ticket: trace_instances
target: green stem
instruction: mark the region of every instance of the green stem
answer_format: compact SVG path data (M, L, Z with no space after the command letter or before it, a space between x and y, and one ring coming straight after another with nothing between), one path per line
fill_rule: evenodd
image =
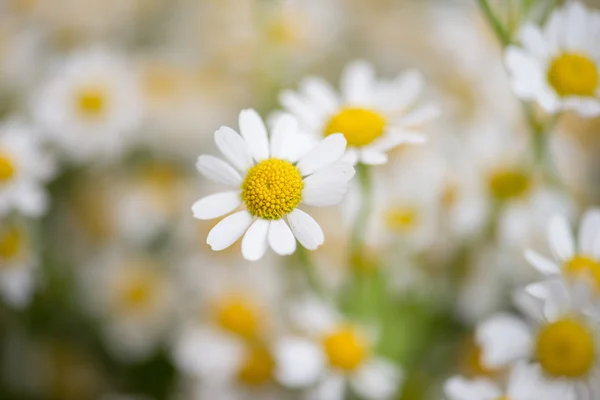
M510 35L494 13L488 1L489 0L478 0L479 5L485 17L488 21L502 45L504 47L508 46L511 42Z
M366 164L356 164L356 173L360 188L360 207L354 225L351 238L350 245L351 258L353 262L357 261L356 255L360 259L364 252L364 237L372 207L372 201L371 196L372 186L369 168Z
M309 286L320 296L324 296L326 292L323 287L320 279L317 274L316 267L313 262L308 251L303 247L299 246L296 252L300 266Z

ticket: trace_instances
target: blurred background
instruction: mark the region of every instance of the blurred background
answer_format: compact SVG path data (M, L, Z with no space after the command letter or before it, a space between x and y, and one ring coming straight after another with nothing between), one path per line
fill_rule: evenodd
M199 153L216 154L213 132L222 125L236 127L239 110L254 107L264 117L280 109L279 94L309 75L321 76L337 87L343 66L356 59L369 60L381 76L392 77L409 68L421 71L427 82L426 97L438 103L443 115L427 128L428 145L394 150L390 163L374 172L374 211L365 237L369 248L359 262L347 263L353 192L340 208L314 211L325 232L326 244L313 254L314 277L326 292L335 294L341 313L371 322L378 332L378 351L404 368L404 382L397 399L442 399L440 384L451 374L494 374L481 366L471 332L475 322L497 310L510 309L510 291L537 276L522 256L525 247L547 252L546 220L558 210L575 219L585 208L600 202L600 119L585 119L565 112L548 138L547 162L550 179L540 179L531 166L532 146L520 103L510 91L499 44L473 0L0 0L0 119L31 131L53 172L39 179L47 200L44 212L5 212L0 220L0 400L229 399L224 393L211 395L202 390L205 379L188 373L177 349L181 328L190 324L230 326L227 317L250 326L263 323L267 345L288 329L287 297L307 286L296 257L268 256L256 264L242 260L239 244L215 254L204 241L215 221L195 221L189 207L200 197L214 192L213 184L199 177L193 165ZM96 131L87 130L59 109L65 97L60 88L80 79L93 57L104 60L92 72L115 83L115 117ZM490 3L510 29L561 2L552 1L500 0ZM237 399L253 398L294 399L300 394L278 388L268 397L239 393ZM92 95L81 101L82 112L93 113L107 105ZM517 187L497 182L501 173L519 176ZM102 143L104 151L86 150L88 141ZM115 131L127 131L127 139L112 140ZM258 383L273 386L268 372ZM219 357L216 352L199 352L199 357ZM83 130L78 140L64 132ZM588 5L600 9L600 1L587 1ZM11 273L17 259L21 269Z

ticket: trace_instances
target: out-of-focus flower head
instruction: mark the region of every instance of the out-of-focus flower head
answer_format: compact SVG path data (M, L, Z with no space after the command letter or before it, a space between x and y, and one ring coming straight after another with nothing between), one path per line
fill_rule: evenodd
M12 220L4 219L0 221L0 294L6 302L17 307L22 307L26 305L31 298L35 284L35 272L38 265L38 257L34 250L30 232L23 222L19 222Z

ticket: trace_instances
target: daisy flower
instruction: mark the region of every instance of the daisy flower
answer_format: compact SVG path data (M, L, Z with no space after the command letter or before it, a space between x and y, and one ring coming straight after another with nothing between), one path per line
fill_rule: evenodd
M28 216L37 217L46 211L48 204L48 197L41 185L47 181L55 174L55 165L52 158L41 150L37 139L29 128L22 124L14 121L0 126L0 215L5 215L14 209Z
M600 209L589 209L583 216L576 239L572 233L568 219L561 215L555 215L550 221L548 227L548 241L554 256L552 260L545 257L532 250L527 250L524 255L531 265L544 275L551 278L562 276L568 280L574 281L583 278L588 280L596 290L600 290Z
M584 291L570 291L559 279L529 285L524 292L519 292L515 299L533 323L528 323L509 314L500 314L490 317L477 327L476 338L482 349L482 361L486 366L495 367L507 366L522 360L531 360L538 369L540 378L544 380L544 385L555 387L555 392L561 394L560 399L600 399L600 333L597 319L581 312L589 303Z
M340 400L344 398L348 383L352 390L362 398L377 400L395 398L402 380L402 373L395 364L374 354L374 342L369 334L360 327L345 320L334 310L316 300L309 299L291 311L295 323L306 333L307 337L290 336L282 338L275 346L275 353L277 364L276 377L281 384L292 389L309 388L309 397L313 399L332 400Z
M564 110L573 110L585 117L592 117L600 115L600 48L596 39L600 34L600 13L588 10L581 2L571 1L553 13L548 22L543 28L530 24L525 25L520 32L521 46L510 46L506 52L505 59L510 75L513 90L520 98L537 101L546 112L554 113Z
M480 378L469 380L462 377L454 377L450 379L445 383L444 390L449 400L500 400L504 399L517 400L532 400L545 399L550 400L554 399L559 400L565 399L560 397L561 393L549 388L540 378L536 367L524 362L516 364L512 369L505 385L500 385L486 378Z
M372 66L363 61L356 61L347 66L342 75L341 82L341 93L339 94L326 82L319 78L309 77L302 81L298 92L287 90L281 94L280 101L284 108L297 117L302 131L317 139L341 132L347 140L348 148L345 159L353 163L359 162L373 165L387 163L386 152L403 143L423 143L427 139L419 133L418 127L434 118L438 115L438 108L430 104L424 105L417 104L417 99L423 90L424 84L422 76L416 71L405 72L392 80L376 80Z
M38 262L37 257L32 250L29 236L27 230L22 224L18 224L13 222L1 221L0 226L0 294L6 302L16 307L24 307L29 301L33 292L35 280L34 273Z
M204 155L199 157L196 165L199 172L209 179L236 189L205 197L196 202L192 208L195 217L199 219L212 219L228 214L243 205L246 209L227 216L208 233L207 242L215 252L227 248L244 235L242 242L242 255L249 260L259 260L270 246L277 254L288 255L296 250L296 239L307 249L314 250L324 242L323 232L317 222L298 207L301 203L311 206L331 206L339 203L347 191L348 183L355 173L351 164L338 162L344 153L346 141L341 134L329 136L301 158L298 154L297 123L293 117L285 115L278 119L269 138L263 121L254 110L243 110L239 117L240 135L229 127L223 127L215 132L215 141L221 152L234 167L214 156Z
M142 120L142 105L140 84L132 68L125 60L114 54L97 48L78 52L69 56L51 79L42 86L34 99L32 112L36 121L50 140L56 144L64 153L74 161L83 162L91 158L100 159L116 157L130 144L132 137Z

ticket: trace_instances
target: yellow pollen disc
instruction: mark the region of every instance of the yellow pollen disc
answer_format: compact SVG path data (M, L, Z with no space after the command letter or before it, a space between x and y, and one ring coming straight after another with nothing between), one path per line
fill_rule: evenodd
M369 352L367 341L354 330L350 327L344 326L335 331L324 338L322 343L327 357L331 366L347 371L353 371L365 360Z
M119 301L118 305L121 312L128 313L134 313L143 311L152 307L155 303L160 286L160 277L156 275L153 271L137 270L139 271L133 271L127 276L123 280L120 284L119 291Z
M376 112L367 109L357 108L345 108L339 113L331 118L325 127L324 134L326 136L336 133L341 133L345 136L348 146L361 147L369 144L378 138L383 135L386 124L385 118Z
M9 156L5 155L0 151L0 183L6 182L10 180L14 176L15 172L15 167L13 162Z
M236 296L223 299L215 305L214 314L217 322L220 327L230 332L246 338L252 338L256 336L262 322L261 313L256 304L249 300L239 296Z
M292 211L297 207L301 200L301 196L304 185L301 174L295 166L288 162L280 159L271 158L260 163L250 168L242 184L242 198L249 212L253 215L263 219L272 220L278 219Z
M507 200L523 196L527 193L531 185L530 179L528 175L522 171L516 170L500 170L490 175L488 182L489 190L494 197L499 200Z
M22 231L16 227L12 227L0 233L0 259L9 260L14 258L21 253L24 246L25 238Z
M536 356L543 370L548 374L557 377L577 378L582 377L590 371L594 363L595 357L595 346L593 334L585 325L574 319L563 319L556 322L548 324L542 328L538 334L536 346Z
M391 209L386 212L385 217L385 222L387 227L391 230L398 233L404 233L410 231L415 228L419 221L419 214L417 210L413 208L396 207Z
M80 114L87 118L98 118L105 112L107 105L107 95L104 89L95 87L90 87L88 88L82 89L77 93L75 102L76 108Z
M547 77L550 84L560 96L583 96L594 97L598 88L600 78L598 69L594 61L589 57L583 54L577 53L564 53L553 60L549 68Z
M569 276L576 278L584 276L590 278L595 285L596 289L600 291L600 263L597 261L585 255L578 255L563 265L563 271Z
M272 378L275 366L275 362L272 356L267 349L261 346L253 346L247 350L246 354L238 373L238 379L245 384L251 386L256 386L268 383Z

